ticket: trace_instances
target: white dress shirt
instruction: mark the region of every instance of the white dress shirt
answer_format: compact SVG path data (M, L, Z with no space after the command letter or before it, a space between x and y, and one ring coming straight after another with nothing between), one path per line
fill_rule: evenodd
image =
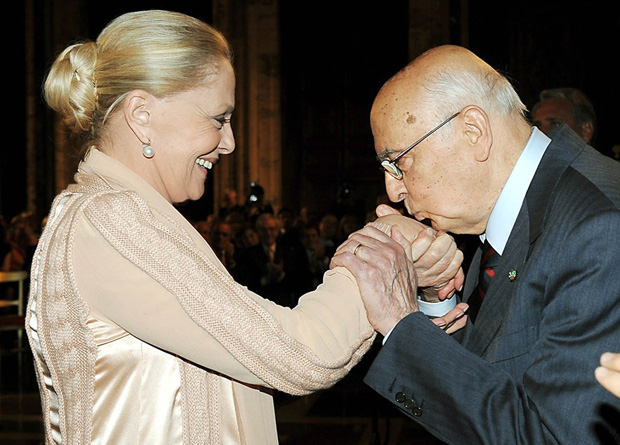
M479 237L483 243L487 239L489 243L501 256L513 228L527 191L544 153L551 140L536 127L532 127L531 136L510 175L491 213L485 232Z

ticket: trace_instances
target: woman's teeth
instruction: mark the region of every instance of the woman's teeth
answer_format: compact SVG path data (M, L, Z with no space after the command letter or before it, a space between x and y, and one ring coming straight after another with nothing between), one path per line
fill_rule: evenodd
M197 164L207 169L212 169L213 165L210 161L203 159L198 158L196 161Z

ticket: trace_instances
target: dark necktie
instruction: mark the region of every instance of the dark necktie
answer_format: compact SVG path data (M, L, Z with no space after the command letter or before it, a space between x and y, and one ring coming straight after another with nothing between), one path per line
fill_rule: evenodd
M478 285L477 285L468 301L469 306L469 317L473 323L484 299L491 280L495 274L495 269L497 266L501 257L486 240L481 247L482 252L481 256Z

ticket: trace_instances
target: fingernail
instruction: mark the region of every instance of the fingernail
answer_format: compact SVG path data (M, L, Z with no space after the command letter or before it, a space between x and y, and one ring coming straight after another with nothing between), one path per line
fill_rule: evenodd
M445 326L446 324L446 322L444 321L437 323L437 326L440 327L440 328Z
M426 231L426 233L430 236L434 238L436 237L436 233L434 229L430 228L427 228Z
M600 360L601 364L604 364L609 363L612 361L613 355L611 352L606 352L602 354Z
M595 375L600 378L604 378L608 376L611 372L610 370L606 368L601 366L602 367L597 367L595 370Z

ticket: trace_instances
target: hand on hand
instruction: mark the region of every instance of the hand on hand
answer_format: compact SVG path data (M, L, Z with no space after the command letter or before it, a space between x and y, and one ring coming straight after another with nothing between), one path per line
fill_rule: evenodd
M382 205L377 208L377 227L372 224L351 235L337 250L329 267L344 266L355 276L364 302L370 323L379 332L384 335L388 332L403 318L410 313L418 310L417 299L417 285L423 286L425 301L437 301L446 299L462 287L464 276L461 266L463 255L450 235L443 232L438 232L410 218L402 216L399 212L388 206ZM467 305L461 304L445 315L433 321L449 333L454 332L465 325L466 319L463 315ZM382 224L391 227L391 237L378 229Z
M366 309L369 321L378 332L384 335L388 332L403 318L410 313L418 310L417 303L415 270L411 261L407 256L404 249L410 249L410 243L401 233L397 226L393 227L391 237L371 226L367 226L353 234L338 248L331 261L331 267L338 266L346 267L355 277Z
M416 270L418 285L421 289L422 296L425 301L434 302L451 297L457 289L461 291L465 277L461 265L463 258L463 253L458 249L454 240L450 235L444 232L438 232L410 218L403 217L398 211L386 205L379 205L375 211L380 221L385 221L390 224L398 224L404 234L412 243L408 252ZM396 218L388 215L397 215L401 218Z

